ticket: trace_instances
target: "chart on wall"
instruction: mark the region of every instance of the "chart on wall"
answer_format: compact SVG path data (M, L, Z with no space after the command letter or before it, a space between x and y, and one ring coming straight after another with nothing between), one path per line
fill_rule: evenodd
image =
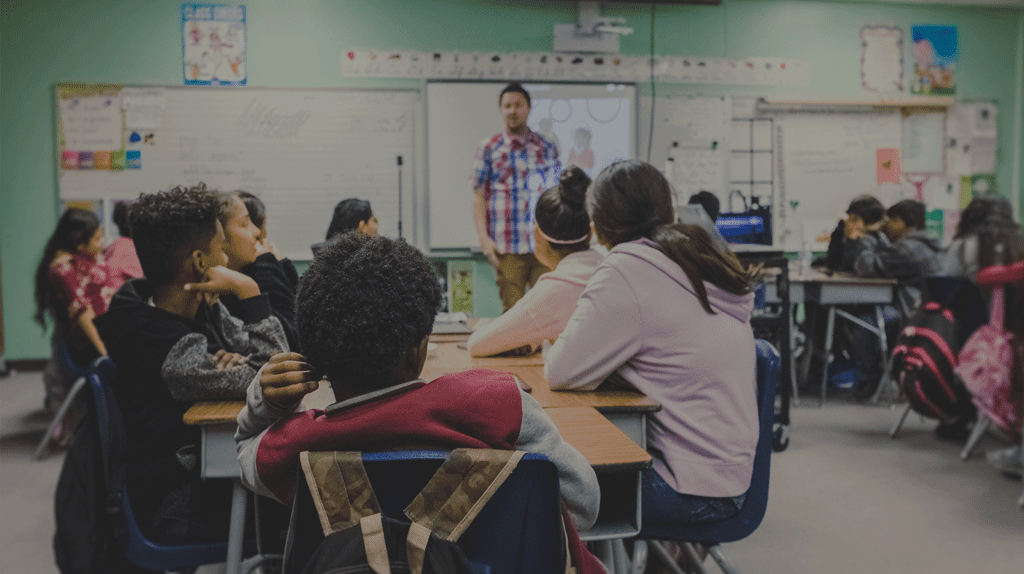
M57 87L60 167L58 181L62 200L134 199L137 195L200 182L222 191L242 189L260 196L268 208L268 231L272 242L293 259L310 259L310 244L323 240L335 203L353 196L370 201L383 235L397 237L399 220L403 220L405 237L411 237L415 228L412 172L418 93L409 91L174 88L62 85ZM404 170L404 204L399 215L399 170ZM400 155L406 160L399 167L396 160Z

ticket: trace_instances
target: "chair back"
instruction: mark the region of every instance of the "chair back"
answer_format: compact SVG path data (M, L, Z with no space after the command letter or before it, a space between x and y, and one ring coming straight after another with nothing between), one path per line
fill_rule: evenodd
M509 477L498 489L458 541L470 562L488 566L493 574L560 573L565 569L565 544L562 532L557 470L554 464L543 455L526 454ZM384 516L407 521L404 510L427 483L448 456L446 451L397 451L362 455L364 467ZM300 469L283 571L289 573L301 572L309 558L324 539L316 509Z
M643 524L639 537L647 539L699 542L709 544L731 542L745 538L760 525L767 508L774 424L776 391L779 379L781 360L779 353L767 340L755 339L757 395L759 416L759 436L756 449L750 487L743 506L737 515L721 521L695 524Z
M115 367L110 358L102 357L91 365L86 376L92 393L98 434L100 439L104 477L106 485L108 511L115 513L122 536L123 551L128 561L139 567L154 570L178 570L194 566L225 561L227 553L227 543L176 545L172 546L153 543L141 531L135 518L125 486L126 443L123 423L113 387Z

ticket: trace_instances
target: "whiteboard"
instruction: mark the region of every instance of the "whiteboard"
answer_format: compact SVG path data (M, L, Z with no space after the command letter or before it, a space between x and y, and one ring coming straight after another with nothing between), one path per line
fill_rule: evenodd
M876 150L880 148L901 148L901 118L899 112L885 113L833 113L794 113L778 118L778 179L781 199L776 209L786 210L785 220L790 228L778 230L782 248L799 251L804 235L814 235L807 238L814 249L824 249L823 242L815 242L823 228L832 230L838 220L844 216L850 200L862 194L872 194L887 207L901 196L900 185L891 183L877 184Z
M481 142L504 129L502 116L498 107L498 97L506 82L428 82L426 86L427 180L427 241L431 249L476 249L479 245L472 212L473 191L470 179L476 149ZM557 84L527 83L523 86L530 92L532 103L528 126L558 145L563 168L567 166L573 148L582 148L574 137L579 129L586 129L591 135L589 145L593 153L593 166L583 168L593 177L612 162L635 157L636 93L635 86L628 84Z
M65 169L58 163L59 192L62 199L135 199L138 195L203 181L209 187L224 191L239 189L257 194L268 207L268 237L289 257L299 260L311 259L310 245L323 240L336 202L353 196L368 200L379 220L381 235L398 237L399 209L397 156L403 156L403 237L412 238L415 233L415 146L417 126L418 91L231 88L176 88L147 88L151 102L159 102L151 111L126 110L134 116L123 130L124 150L140 152L140 168L119 170ZM88 139L64 128L84 119L102 127L103 145L109 145L109 125L97 111L88 117L69 112L67 102L58 97L59 130L69 133L68 144L86 146Z

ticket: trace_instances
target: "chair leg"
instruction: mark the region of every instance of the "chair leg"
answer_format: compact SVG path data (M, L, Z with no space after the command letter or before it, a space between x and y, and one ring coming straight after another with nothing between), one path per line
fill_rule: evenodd
M726 574L739 574L738 570L735 569L726 557L720 544L714 544L708 548L709 553L721 569Z
M52 421L46 430L33 456L35 460L41 460L46 451L49 444L53 437L53 433L58 424L60 424L68 410L71 408L77 395L85 386L87 381L85 377L80 377L74 383L71 389L59 408Z
M661 542L652 540L648 545L651 552L651 556L656 557L674 574L688 574L680 568L675 559L670 555Z
M870 400L870 404L877 404L886 388L890 385L896 387L897 397L899 393L899 385L896 380L892 377L892 357L886 357L884 362L885 366L882 377L878 384L877 388ZM889 402L891 407L895 402L895 399Z
M830 306L828 313L825 345L822 370L821 397L819 407L823 407L826 397L828 377L828 369L831 359L833 340L833 333L835 322L836 310L834 306Z
M241 561L244 539L244 526L247 508L247 491L238 478L232 479L233 487L230 526L226 562L225 574L239 574L241 569Z
M970 457L971 453L990 425L991 421L987 417L980 413L979 413L977 421L960 455L961 459L966 461Z
M629 574L643 574L646 568L648 560L648 544L646 540L634 539L633 550L629 572Z
M681 543L682 551L687 558L689 563L696 569L694 574L708 574L706 570L703 566L703 563L692 543Z
M889 433L890 437L895 439L898 435L901 429L901 428L912 409L910 405L908 404L899 418L897 422L891 429Z

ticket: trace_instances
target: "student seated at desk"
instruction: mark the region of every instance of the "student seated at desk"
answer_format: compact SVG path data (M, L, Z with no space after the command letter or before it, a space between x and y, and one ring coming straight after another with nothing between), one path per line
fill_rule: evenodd
M880 231L885 213L884 207L879 200L869 195L862 195L851 201L847 210L847 217L839 221L837 226L831 235L826 258L826 265L829 270L836 271L854 272L854 262L861 249L872 249L876 243L886 240Z
M553 270L540 276L536 284L513 307L496 319L476 329L467 342L471 356L488 356L523 347L538 348L544 340L554 341L563 330L583 289L603 255L590 247L591 225L584 205L587 188L592 181L581 168L570 166L561 175L559 185L544 192L537 202L534 232L536 247L535 254L540 263Z
M427 343L442 296L434 272L424 255L403 241L347 232L323 249L300 280L297 302L298 332L305 356L292 353L274 356L249 388L246 407L239 413L236 437L243 483L258 493L287 503L293 497L300 452L309 450L380 451L429 448L450 449L459 447L513 449L544 454L558 466L561 495L574 525L581 529L589 528L596 519L600 496L595 473L584 457L562 439L556 427L535 399L520 389L512 375L486 370L473 370L440 377L429 383L419 378L427 355ZM323 410L294 411L303 395L317 388L321 375L330 384L337 402ZM589 571L600 568L570 529L575 565Z
M201 188L177 188L164 192L142 195L129 209L137 253L146 277L127 282L114 296L108 312L96 319L97 328L116 366L114 390L124 421L127 455L126 487L141 528L155 540L168 543L227 540L232 488L229 480L199 480L199 427L184 425L182 417L196 400L240 399L260 367L273 355L289 349L279 321L271 313L269 301L251 278L225 268L224 233L218 218L222 203L218 195ZM207 304L205 294L234 295L239 300L237 316L232 316L221 303Z
M324 242L316 243L311 246L314 257L335 238L349 232L356 232L375 237L379 234L379 222L372 210L370 202L356 198L350 198L340 201L334 208L332 219L329 225Z
M643 474L642 513L644 523L693 523L725 519L739 512L750 484L759 432L755 374L755 346L750 320L754 298L748 277L733 253L715 249L707 232L698 226L675 223L671 185L651 164L632 160L612 164L597 177L588 193L588 206L598 241L611 249L591 277L565 330L545 356L545 375L555 390L593 390L606 379L631 385L662 405L662 410L653 414L647 433L654 467Z
M298 351L298 342L295 334L294 303L297 274L290 260L284 257L269 240L266 235L265 227L261 229L251 218L249 204L253 204L258 213L261 209L265 226L265 208L258 198L244 191L236 191L220 195L223 203L220 219L225 234L224 252L227 257L227 268L244 274L255 281L261 292L268 295L273 315L278 318L286 335L290 349ZM219 298L231 314L238 315L239 300L230 293Z
M965 277L975 281L979 270L989 265L1006 264L1024 259L1024 237L1019 226L1015 223L1010 202L1004 198L993 194L986 194L975 197L961 213L953 240L940 266L939 274L944 276Z

